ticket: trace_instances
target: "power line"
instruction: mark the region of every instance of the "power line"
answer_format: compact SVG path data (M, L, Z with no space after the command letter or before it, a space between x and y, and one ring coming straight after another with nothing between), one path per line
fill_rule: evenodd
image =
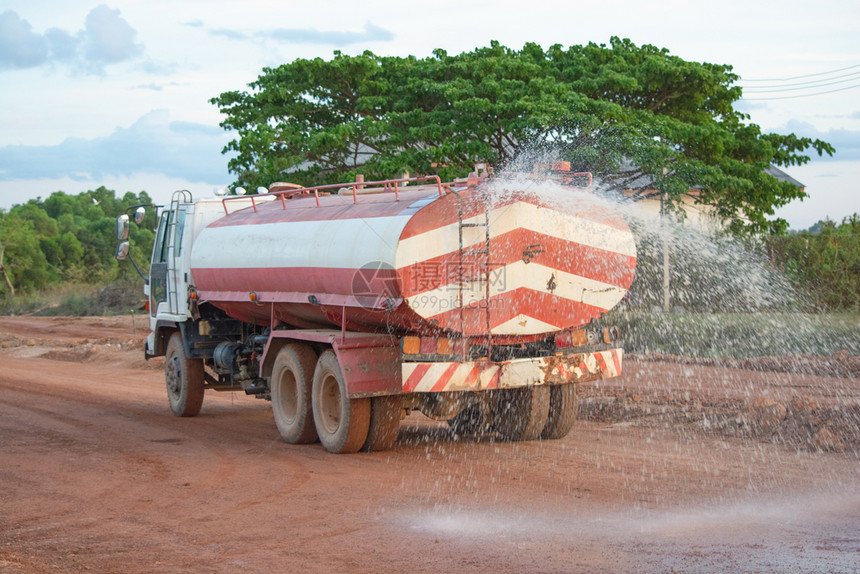
M825 85L832 80L839 80L843 78L849 78L846 80L840 80L843 82L851 81L851 80L860 76L860 71L852 72L852 73L809 81L783 84L761 85L749 86L747 89L755 91L764 90L769 88L780 89L805 89L817 87ZM835 84L840 82L831 82Z
M742 78L742 81L747 82L783 82L788 81L832 74L856 68L860 68L860 64L859 64L824 72L816 73L784 78L756 79L748 79Z
M760 98L750 98L742 97L743 100L752 101L780 100L787 99L791 99L815 96L839 92L860 87L860 83L855 85L837 89L821 92L806 94L802 94L786 96L779 96Z
M744 91L756 94L761 93L786 92L798 91L816 89L828 86L848 83L860 79L860 71L856 74L851 74L849 78L833 81L822 81L803 86L791 87L774 87L773 89L761 88L744 88Z

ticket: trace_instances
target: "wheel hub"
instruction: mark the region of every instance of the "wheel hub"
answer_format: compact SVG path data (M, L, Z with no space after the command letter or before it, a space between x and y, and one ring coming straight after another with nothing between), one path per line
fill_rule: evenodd
M167 362L166 369L166 377L167 389L172 395L177 396L181 393L181 369L178 357L174 356Z
M334 377L328 376L321 387L320 400L322 424L329 433L335 433L339 428L341 421L342 398L338 384Z

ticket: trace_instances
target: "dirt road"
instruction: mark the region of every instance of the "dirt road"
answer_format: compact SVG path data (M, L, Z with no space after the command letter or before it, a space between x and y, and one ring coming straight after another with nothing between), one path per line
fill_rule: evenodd
M0 572L406 572L859 571L860 556L860 454L855 416L860 395L859 377L803 375L629 359L621 380L583 389L582 419L565 440L521 443L455 438L445 427L416 414L404 420L392 452L334 456L318 445L292 446L280 441L268 403L238 394L207 394L200 417L175 419L168 410L161 361L144 362L140 348L143 326L124 318L0 319Z

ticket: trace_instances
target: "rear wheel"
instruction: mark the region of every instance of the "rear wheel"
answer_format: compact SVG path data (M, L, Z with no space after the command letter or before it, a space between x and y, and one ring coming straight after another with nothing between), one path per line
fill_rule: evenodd
M170 407L174 414L181 417L193 417L200 413L203 401L205 377L203 360L187 358L181 335L178 331L171 335L166 349L165 370L165 376L167 391Z
M492 410L491 406L493 402L491 391L485 391L473 402L464 408L456 415L447 421L453 432L459 435L483 435L492 431Z
M537 439L546 425L549 411L550 388L545 385L512 389L506 389L499 391L495 407L494 418L496 428L505 439L515 441L524 441Z
M569 433L577 417L578 402L576 384L569 383L550 387L549 414L546 425L540 435L541 439L561 439Z
M319 357L314 373L312 389L312 399L314 422L320 441L330 453L356 453L364 444L368 436L371 403L369 398L349 399L343 376L335 353L329 349Z
M402 399L399 395L389 396L373 397L371 401L369 429L366 440L361 450L368 452L376 452L390 450L393 446L397 436L402 408Z
M271 381L271 396L273 415L281 437L287 442L293 444L305 444L315 442L318 437L314 423L311 397L314 371L316 362L316 355L309 346L295 344L287 344L279 350L274 363Z

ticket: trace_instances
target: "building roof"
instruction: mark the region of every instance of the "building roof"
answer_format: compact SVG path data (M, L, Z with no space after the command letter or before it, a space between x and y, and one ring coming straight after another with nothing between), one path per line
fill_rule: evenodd
M659 191L653 187L653 179L647 175L642 175L634 179L627 181L622 193L626 196L637 194L646 197L659 194ZM805 189L805 184L792 177L774 165L769 165L765 172L780 181L786 181L801 189ZM690 190L693 194L698 193L699 186L693 186Z
M802 183L789 175L774 165L770 165L765 171L770 175L774 177L780 181L786 181L791 183L797 187L805 190L805 184Z

